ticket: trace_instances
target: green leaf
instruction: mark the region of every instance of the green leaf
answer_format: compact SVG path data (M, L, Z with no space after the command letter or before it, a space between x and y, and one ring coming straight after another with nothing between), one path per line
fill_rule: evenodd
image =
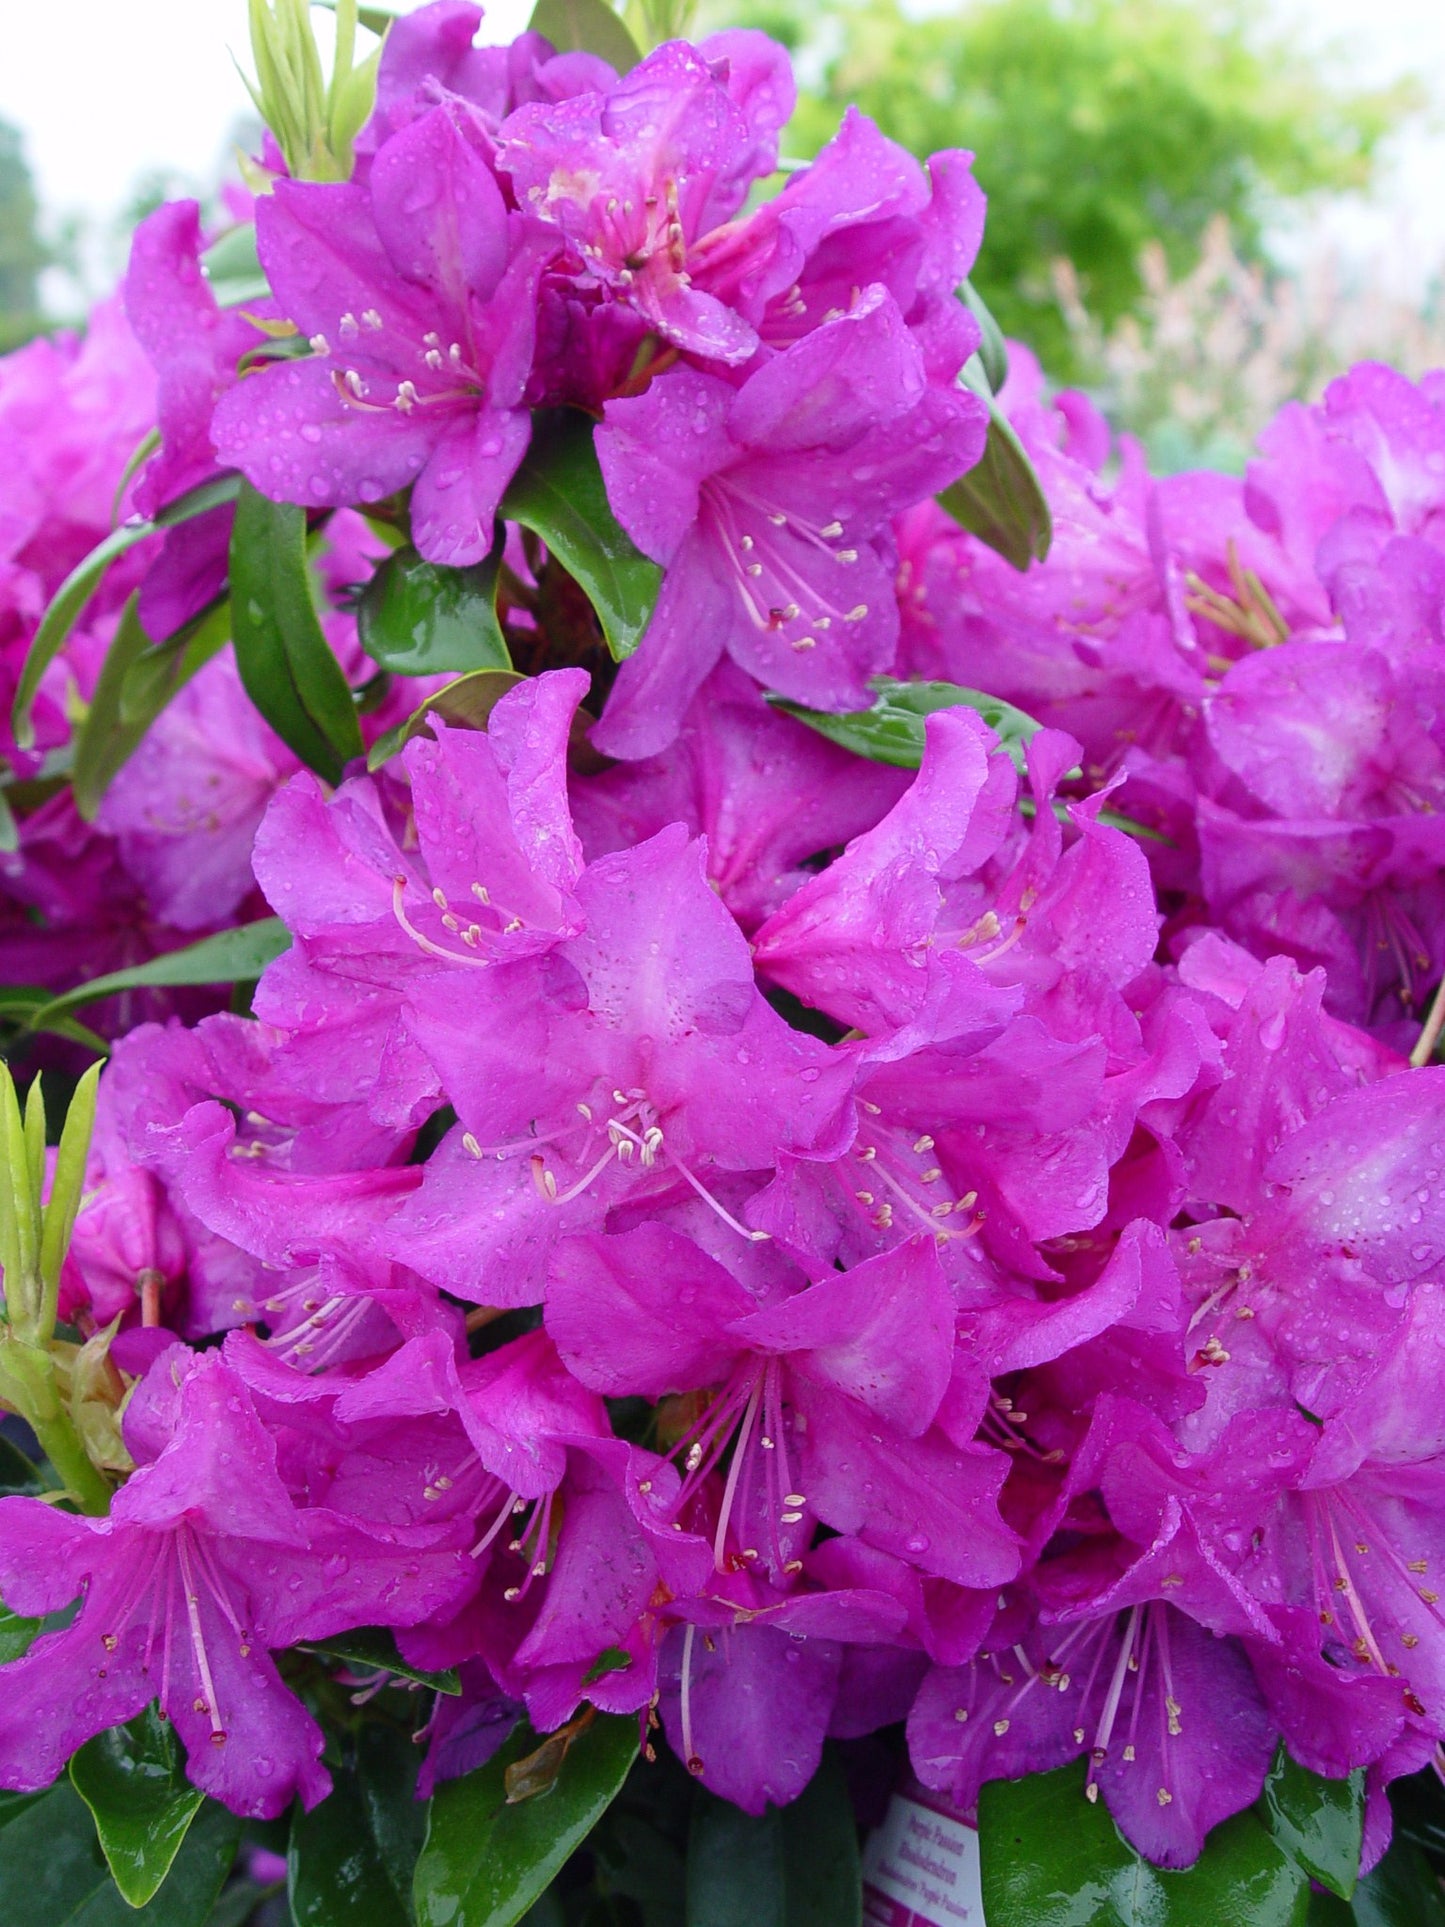
M322 1642L305 1642L305 1649L320 1656L340 1661L350 1666L366 1667L419 1683L447 1695L459 1695L462 1690L458 1674L452 1669L432 1671L409 1665L399 1652L394 1635L388 1628L358 1628Z
M1348 1901L1358 1878L1364 1818L1364 1777L1362 1771L1342 1780L1327 1780L1296 1764L1282 1746L1264 1786L1262 1818L1279 1846L1312 1878Z
M1357 1927L1445 1927L1445 1902L1439 1882L1421 1848L1397 1834L1387 1852L1371 1873L1360 1880L1353 1895L1352 1914Z
M533 530L591 600L612 657L619 662L634 653L651 618L662 581L662 570L635 547L612 513L595 449L593 423L578 411L562 410L535 416L532 443L502 501L500 515Z
M230 557L233 636L238 670L248 695L272 727L307 765L331 783L339 782L348 761L364 750L352 693L321 628L314 605L306 548L306 513L299 505L273 502L243 482L237 505Z
M523 679L520 673L512 670L480 670L458 679L431 695L402 723L379 737L368 754L368 768L374 772L424 730L432 716L461 727L484 729L491 711L510 688Z
M155 719L198 670L211 660L230 640L229 601L223 596L165 642L134 649L132 639L118 632L107 656L88 714L76 735L73 784L77 809L85 820L93 821L109 785L139 745Z
M271 289L259 261L254 223L247 223L226 232L202 254L201 265L218 305L223 308L233 308L268 299Z
M433 1798L426 1842L416 1868L414 1898L418 1927L513 1927L596 1823L619 1791L638 1752L637 1717L599 1715L573 1742L548 1793L508 1804L506 1770L538 1749L538 1738L525 1723L486 1765L465 1777L444 1783Z
M183 1757L170 1725L151 1707L128 1724L103 1733L83 1745L70 1761L70 1779L93 1815L99 1840L117 1887L132 1907L142 1908L162 1887L205 1796L185 1778Z
M1104 1805L1085 1800L1082 1762L1049 1773L985 1784L979 1802L982 1893L987 1927L1303 1927L1308 1905L1309 1883L1252 1812L1241 1813L1214 1829L1196 1866L1182 1872L1162 1872L1138 1855L1120 1835Z
M985 377L993 394L997 395L1005 385L1008 375L1008 359L1005 338L990 310L970 281L965 279L959 289L959 295L974 317L980 327L982 338L978 353Z
M290 933L278 918L266 918L216 934L184 948L165 953L140 965L93 979L42 1005L30 1019L33 1029L49 1028L54 1019L70 1010L128 990L141 988L220 985L254 980L268 964L290 947Z
M496 612L495 600L501 553L500 545L485 562L468 568L445 568L425 561L413 547L398 549L374 573L356 607L360 645L382 668L412 676L513 667Z
M215 508L238 500L243 480L237 473L227 473L196 486L175 498L157 511L153 520L158 528L170 528L197 518Z
M34 734L31 713L43 674L58 653L113 562L155 532L153 523L133 521L121 525L92 550L65 579L45 612L26 657L13 704L11 721L16 743L23 748L34 747Z
M976 355L964 368L962 379L988 405L990 421L984 454L977 465L939 494L937 501L962 526L998 552L1015 568L1025 572L1032 561L1045 560L1053 537L1051 512L1031 463L1012 426L994 400L980 360Z
M236 1854L242 1823L217 1803L208 1800L191 1828L162 1889L144 1906L133 1910L113 1882L90 1813L66 1777L47 1793L27 1804L6 1823L0 1815L0 1921L20 1927L205 1927Z
M613 66L619 74L625 74L641 60L640 51L622 20L604 0L537 0L529 24L529 30L542 34L561 52L580 51L597 55Z
M862 1918L861 1874L854 1818L842 1772L831 1753L825 1753L821 1768L798 1800L755 1817L702 1790L693 1811L687 1862L687 1927L857 1927Z
M357 1772L335 1774L332 1794L308 1813L299 1813L293 1822L288 1850L288 1890L294 1927L410 1927L413 1919L409 1898L411 1866L400 1867L383 1849L375 1830L376 1805L367 1801ZM414 1863L419 1836L410 1857ZM409 1791L401 1796L412 1805Z
M11 1612L0 1603L0 1665L8 1664L26 1653L44 1625L43 1619L22 1616ZM34 1491L42 1490L37 1479Z
M137 615L137 597L133 595L127 602L103 664L88 710L75 735L73 786L77 808L85 819L91 822L111 779L140 740L139 734L126 744L121 734L120 707L125 678L129 670L151 647Z
M879 677L870 685L880 693L869 710L836 714L810 709L769 693L768 702L844 748L873 761L916 770L921 764L925 740L924 720L928 715L951 707L966 706L975 710L1000 738L1000 742L1020 770L1024 768L1023 747L1042 725L1009 703L976 690L942 681L905 682Z

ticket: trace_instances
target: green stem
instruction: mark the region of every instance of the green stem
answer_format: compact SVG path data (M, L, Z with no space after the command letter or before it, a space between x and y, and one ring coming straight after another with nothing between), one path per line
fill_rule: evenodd
M87 1515L100 1517L108 1514L112 1489L88 1458L69 1417L63 1411L54 1419L31 1424L42 1450L67 1491Z
M0 1401L28 1423L65 1490L88 1515L103 1516L109 1511L110 1486L86 1454L73 1420L63 1404L56 1385L54 1361L49 1353L16 1340L7 1330L0 1334Z

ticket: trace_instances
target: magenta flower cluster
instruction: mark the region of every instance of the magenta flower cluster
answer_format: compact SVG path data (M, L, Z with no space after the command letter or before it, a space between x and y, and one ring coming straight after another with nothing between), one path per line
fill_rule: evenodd
M0 1672L0 1787L45 1786L79 1743L158 1699L207 1792L256 1817L324 1797L323 1735L273 1655L359 1627L388 1627L409 1666L461 1670L427 1727L426 1788L489 1757L520 1708L545 1732L592 1705L658 1720L693 1773L751 1813L803 1791L825 1744L905 1720L914 1772L967 1809L983 1783L1077 1760L1131 1843L1164 1867L1190 1864L1212 1825L1256 1801L1278 1745L1328 1778L1368 1768L1367 1863L1389 1840L1388 1782L1436 1757L1445 1722L1445 1066L1409 1064L1445 961L1445 391L1367 365L1271 425L1249 477L1150 477L1079 395L1046 398L1022 350L1003 400L1053 506L1052 557L1020 574L931 503L982 452L986 409L957 379L979 333L954 291L978 248L984 206L961 153L919 166L855 114L814 164L755 206L793 100L786 56L750 32L664 46L621 80L590 56L474 48L475 8L442 0L393 29L352 182L277 181L255 210L270 305L222 311L200 273L196 210L165 207L140 230L126 295L79 347L32 347L0 365L0 656L11 684L48 593L99 533L138 437L155 420L162 442L128 487L146 512L233 468L271 497L327 510L328 635L353 684L366 680L346 590L384 553L362 511L409 491L412 541L438 565L486 559L537 408L585 408L617 520L665 573L651 627L604 697L572 666L518 680L479 731L436 721L393 759L328 787L271 736L223 654L186 687L86 825L63 790L24 814L4 868L0 979L60 986L266 911L291 933L244 1015L115 1007L87 1192L62 1280L62 1316L113 1337L130 1471L105 1519L0 1499L0 1598L18 1614L80 1610ZM42 745L63 746L130 588L159 640L225 581L227 505L135 550L47 678ZM1042 722L1016 757L968 705L931 714L917 773L856 757L765 700L854 712L882 673L986 689ZM305 353L257 356L284 321ZM426 689L365 717L372 738Z

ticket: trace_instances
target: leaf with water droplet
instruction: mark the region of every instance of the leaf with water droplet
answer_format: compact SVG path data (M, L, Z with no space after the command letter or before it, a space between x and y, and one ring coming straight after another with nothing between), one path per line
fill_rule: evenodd
M303 761L332 784L340 781L347 761L364 753L354 698L318 620L307 559L305 510L293 504L274 502L244 482L238 499L230 553L233 635L237 667L247 693L265 718Z
M452 1669L426 1669L410 1665L400 1654L394 1634L387 1628L369 1627L355 1629L323 1641L306 1642L305 1649L318 1655L418 1683L446 1695L458 1696L462 1689L458 1674Z
M589 599L613 659L620 661L634 653L651 619L662 581L662 569L639 551L613 514L594 445L594 423L576 410L556 410L537 414L531 444L502 501L500 515L534 531Z
M1261 1810L1275 1842L1311 1877L1348 1901L1358 1878L1364 1817L1364 1775L1360 1771L1343 1780L1326 1780L1301 1766L1281 1747L1265 1784Z
M152 1899L166 1879L205 1796L185 1778L183 1757L171 1726L151 1707L128 1724L102 1733L82 1746L69 1763L71 1780L94 1817L97 1833L116 1885L131 1906L140 1908Z
M549 1792L542 1797L507 1803L507 1770L538 1750L539 1736L524 1722L491 1760L471 1774L442 1784L433 1798L426 1842L417 1865L413 1894L418 1927L512 1927L546 1887L618 1794L638 1752L637 1717L600 1715L573 1742Z
M987 1927L1301 1927L1309 1891L1306 1877L1272 1838L1254 1811L1244 1811L1213 1829L1195 1866L1179 1872L1163 1871L1141 1857L1120 1834L1103 1802L1086 1801L1082 1761L1055 1771L986 1784L980 1793L979 1814L982 1893Z
M410 546L398 550L380 564L357 604L358 635L363 650L384 669L412 676L512 669L512 662L494 606L502 548L500 540L485 562L467 568L449 568L427 562Z

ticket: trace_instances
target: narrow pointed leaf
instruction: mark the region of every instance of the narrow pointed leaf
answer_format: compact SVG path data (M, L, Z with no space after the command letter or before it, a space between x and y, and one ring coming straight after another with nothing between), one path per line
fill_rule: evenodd
M965 279L959 289L959 295L980 326L982 340L978 353L985 377L994 395L998 394L1005 384L1008 374L1008 359L1005 339L994 316L969 279Z
M161 645L151 645L141 631L138 649L133 631L118 632L102 670L89 710L75 740L73 786L76 807L83 818L93 822L108 789L162 711L191 678L230 641L230 605L223 597Z
M609 62L620 75L627 72L642 59L639 49L621 18L604 0L537 0L529 24L529 30L542 34L561 52L580 51L594 54Z
M340 782L346 763L363 749L353 696L322 630L313 601L306 551L306 515L301 507L272 501L244 483L237 504L230 563L233 633L238 668L247 693L270 725L307 765L332 783Z
M939 494L937 501L952 517L1020 571L1047 557L1052 539L1052 514L1029 458L1010 423L995 402L977 356L963 370L963 380L988 404L990 419L984 454L977 465Z
M538 1737L525 1723L483 1768L442 1785L433 1798L426 1842L417 1865L413 1895L418 1927L513 1927L606 1810L624 1782L639 1749L636 1717L600 1715L574 1740L548 1793L508 1805L506 1771L538 1749Z
M118 527L84 558L64 581L46 611L32 641L20 677L12 710L12 727L17 744L25 749L34 746L32 708L44 673L59 652L113 562L155 532L153 523L132 520Z
M589 597L614 660L622 660L634 653L650 620L661 585L662 570L636 548L612 512L596 453L592 421L574 410L538 415L529 451L502 500L501 515L534 531Z
M142 988L222 985L237 982L250 982L290 946L290 934L278 918L268 918L221 932L182 949L161 954L146 963L90 980L43 1005L31 1019L32 1028L40 1029L68 1011L128 990Z
M49 1199L43 1209L40 1255L40 1269L52 1315L62 1266L81 1201L95 1117L100 1063L95 1063L80 1077L68 1107L56 1155Z
M501 547L483 563L467 568L447 568L427 562L410 546L388 556L373 575L356 607L360 645L382 668L413 676L513 668L496 611L495 602Z
M7 1664L25 1654L42 1629L43 1620L14 1614L0 1603L0 1665ZM37 1479L33 1488L37 1493L41 1488Z
M161 1889L205 1796L185 1778L183 1757L170 1726L151 1708L134 1720L97 1736L80 1748L69 1765L72 1782L93 1815L100 1842L118 1889L133 1908L143 1907Z

